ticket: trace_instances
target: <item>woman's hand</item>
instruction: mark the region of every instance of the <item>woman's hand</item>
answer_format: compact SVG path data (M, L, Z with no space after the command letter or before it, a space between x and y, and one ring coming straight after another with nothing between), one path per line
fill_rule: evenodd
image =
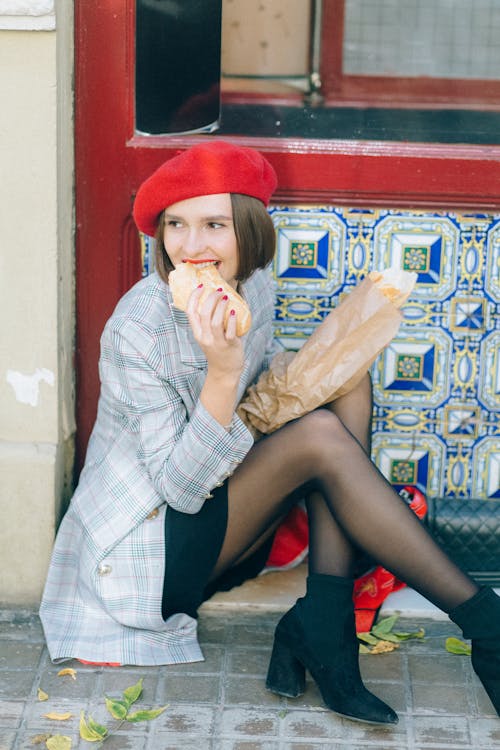
M233 375L239 378L242 371L244 362L242 341L236 334L236 314L229 315L227 328L224 327L224 318L229 301L222 291L216 291L210 294L203 303L199 304L202 291L201 285L191 293L186 312L192 328L195 339L203 351L207 359L208 368L222 375Z
M244 363L244 351L242 339L236 335L236 315L230 313L226 327L224 327L224 317L228 301L222 291L215 291L208 296L200 306L201 286L191 293L187 306L186 311L195 339L207 358L207 376L200 395L202 403L212 416L224 426L230 425L236 404L237 390Z

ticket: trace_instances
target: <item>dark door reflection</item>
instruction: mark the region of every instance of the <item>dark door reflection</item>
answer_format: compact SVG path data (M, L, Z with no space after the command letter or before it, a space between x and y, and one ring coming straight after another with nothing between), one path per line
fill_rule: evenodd
M219 118L221 38L221 0L136 0L136 131L148 134L163 134L215 129Z

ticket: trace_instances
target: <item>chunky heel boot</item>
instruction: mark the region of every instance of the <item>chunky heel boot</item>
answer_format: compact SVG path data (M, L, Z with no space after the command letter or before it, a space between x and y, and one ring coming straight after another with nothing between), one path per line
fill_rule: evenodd
M283 696L294 698L298 697L304 693L305 689L305 669L303 665L294 655L292 650L284 643L275 639L267 676L266 685L267 689L273 692Z
M472 652L471 659L474 670L481 681L497 713L500 717L500 599L492 589L484 587L473 597L457 607L449 613L449 618L462 629L464 637L472 640Z
M305 686L304 673L306 668L315 681L328 708L345 717L370 723L385 724L396 724L398 720L397 714L387 705L367 690L363 684L359 669L359 647L355 627L352 580L319 574L309 576L307 582L307 593L280 620L276 628L273 650L265 686L272 692L289 697L295 697L303 692Z

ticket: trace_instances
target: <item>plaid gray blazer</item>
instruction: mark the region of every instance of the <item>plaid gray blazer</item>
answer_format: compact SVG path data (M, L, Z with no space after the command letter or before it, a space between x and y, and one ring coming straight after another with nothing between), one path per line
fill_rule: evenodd
M164 519L166 504L186 513L197 513L210 494L210 490L232 473L253 445L253 437L236 414L229 433L214 420L198 400L206 372L206 359L193 338L187 316L173 307L170 290L155 273L135 285L119 302L105 327L101 340L100 372L101 388L97 417L79 483L57 535L40 609L40 614L51 658L55 661L71 658L141 665L153 665L202 660L194 619L181 612L164 621L160 615L165 561ZM239 388L239 398L268 364L274 353L272 326L274 303L271 280L267 271L256 271L241 289L252 312L252 327L245 339L245 364Z

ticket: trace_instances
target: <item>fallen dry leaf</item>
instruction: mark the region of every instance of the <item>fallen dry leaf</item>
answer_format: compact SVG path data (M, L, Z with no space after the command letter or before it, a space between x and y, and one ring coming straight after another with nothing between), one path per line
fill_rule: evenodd
M72 668L64 668L57 673L57 676L71 676L72 680L76 680L76 670Z
M72 717L74 715L70 712L61 713L53 712L49 712L51 713L44 714L44 717L49 719L52 720L60 721L64 721Z
M380 640L371 650L371 654L376 654L387 653L399 648L399 644L383 640Z
M34 745L45 743L51 736L51 734L37 734L31 738L31 744Z
M38 688L37 692L37 696L39 701L44 701L48 700L49 697L47 693L40 688Z

